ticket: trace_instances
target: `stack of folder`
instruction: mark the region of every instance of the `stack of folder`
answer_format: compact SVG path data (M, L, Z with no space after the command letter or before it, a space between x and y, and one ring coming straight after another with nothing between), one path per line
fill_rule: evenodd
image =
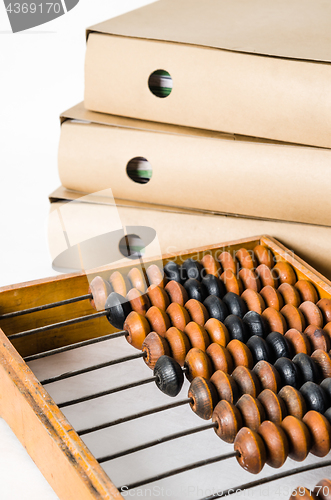
M59 153L59 170L62 186L51 195L52 213L66 202L94 192L94 204L100 207L100 217L106 217L105 207L115 201L97 193L111 188L124 226L147 225L157 230L162 252L168 252L269 232L331 279L331 60L331 3L318 0L295 0L265 1L221 0L161 0L145 7L94 26L87 30L84 102L62 114ZM88 221L84 210L84 231L96 223L92 220ZM50 239L56 239L57 229L50 224Z

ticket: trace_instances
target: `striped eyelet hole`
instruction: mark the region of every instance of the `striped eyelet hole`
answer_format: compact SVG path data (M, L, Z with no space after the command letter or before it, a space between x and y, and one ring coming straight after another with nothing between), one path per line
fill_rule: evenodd
M148 81L148 85L150 90L155 96L160 98L164 98L169 96L171 92L173 87L173 83L172 78L168 72L164 70L158 70L153 72L150 76Z
M152 167L146 158L142 157L135 157L130 160L126 166L126 170L128 177L136 183L145 184L149 182L152 176Z

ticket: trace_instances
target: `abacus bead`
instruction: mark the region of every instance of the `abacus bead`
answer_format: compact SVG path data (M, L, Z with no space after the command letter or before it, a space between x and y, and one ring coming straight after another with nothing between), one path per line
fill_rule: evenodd
M206 352L207 347L209 346L210 342L208 335L205 329L201 326L194 322L189 322L185 327L184 332L188 337L192 347L196 347Z
M206 308L208 312L209 316L219 320L219 321L224 322L225 318L228 316L229 312L227 307L223 301L218 297L213 295L211 295L205 299L203 303L203 304Z
M237 407L233 404L227 401L223 400L218 403L215 407L212 417L212 421L217 423L217 427L215 429L216 434L224 441L228 443L233 443L239 430L242 426L242 419L241 414Z
M150 331L150 327L148 322L144 316L134 311L132 311L127 317L124 323L123 327L127 332L126 339L134 348L141 349L144 341L146 337Z
M301 392L305 400L308 410L314 410L324 414L328 406L327 400L327 396L323 388L315 383L308 381L300 387L300 392Z
M302 486L298 487L294 490L293 491L289 499L290 500L297 500L299 497L300 499L301 500L317 500L317 496L308 489Z
M109 280L111 285L114 292L121 295L125 297L127 293L127 288L125 280L121 273L117 271L115 271L110 275L110 279Z
M168 342L169 343L172 357L178 362L180 366L183 366L185 361L186 356L191 346L188 338L186 334L177 328L175 327L170 327L165 334L165 337Z
M99 276L96 276L90 283L88 293L92 294L92 298L90 300L91 305L94 309L98 311L102 311L105 309L105 305L109 294L110 294L111 290L109 283L108 283Z
M239 316L232 315L228 315L224 322L224 323L229 333L230 339L236 339L246 343L249 337L249 331L247 326Z
M204 276L201 283L205 288L207 292L207 295L215 295L220 298L221 298L225 295L226 291L224 283L219 279L213 275L211 274L206 274L208 275Z
M221 274L221 270L220 265L211 254L207 254L202 257L201 262L207 274L217 277Z
M260 435L244 426L238 433L234 442L234 450L238 453L237 460L243 469L253 474L257 474L261 472L266 462L266 451L264 443Z
M311 346L308 338L306 334L302 333L295 329L290 329L285 333L284 337L287 339L291 346L293 354L304 353L308 355L312 354L311 353Z
M326 379L330 377L331 377L331 360L330 355L326 352L320 349L317 349L311 356L311 357L318 367L321 375L321 378Z
M204 326L209 336L212 343L216 343L221 345L224 347L227 345L230 339L229 333L225 325L218 320L214 318L210 318L205 324Z
M141 292L144 293L146 289L146 286L145 279L141 271L137 268L132 268L129 272L127 276L129 280L132 287L133 288L135 288Z
M262 245L257 245L253 250L256 258L259 264L263 264L271 268L272 268L274 264L274 260L273 255L270 250L266 247Z
M288 327L288 329L293 328L297 329L301 332L303 332L306 327L306 322L304 317L302 313L299 309L294 306L290 304L286 304L281 310L282 315L284 316Z
M287 340L283 335L278 332L271 332L266 338L266 342L268 346L271 353L271 359L275 360L282 357L292 358L291 357L292 352L289 344Z
M268 325L266 321L262 315L260 315L254 311L248 311L245 315L243 319L243 322L247 325L249 332L250 336L255 335L262 337L266 337L268 330Z
M256 398L260 391L260 384L258 379L254 372L248 368L244 366L237 366L233 372L231 376L235 381L239 390L240 394L249 394L255 398Z
M296 388L299 388L301 384L300 376L300 372L298 368L294 362L288 358L283 357L276 360L274 364L275 369L278 371L281 381L281 385L289 385Z
M194 299L199 301L202 302L207 298L207 291L203 284L199 281L195 279L191 278L184 282L184 287L187 293L189 299Z
M170 321L168 316L165 312L158 308L154 306L150 307L146 314L146 317L150 324L152 328L152 330L161 335L164 336L166 331L170 328Z
M261 291L261 283L258 277L255 272L250 269L244 268L242 268L239 272L239 278L241 281L243 285L244 289L251 289L257 292Z
M274 271L276 272L280 283L288 283L292 285L294 285L295 284L297 280L295 272L292 266L286 262L281 262L280 260L274 267Z
M221 276L221 278L225 285L226 291L235 293L240 296L243 291L243 285L241 281L231 270L227 269L228 270L225 270Z
M182 281L181 271L177 263L172 261L170 261L165 264L164 269L164 273L166 277L167 277L169 281L175 281L181 284L182 284L183 280Z
M265 418L265 414L264 409L259 400L248 394L243 394L239 399L236 405L242 415L243 425L256 432L262 422Z
M270 307L277 310L278 311L280 311L284 304L283 299L281 295L277 290L270 286L266 286L259 292L262 297L265 303L267 308Z
M247 310L251 310L256 312L260 314L262 314L262 313L266 306L264 300L261 295L253 290L249 289L247 289L242 293L241 298L245 302Z
M186 309L182 306L178 304L173 302L168 307L166 311L166 312L170 319L171 324L180 330L184 330L187 324L191 321L188 313Z
M157 386L162 392L171 397L174 397L178 395L183 385L184 379L183 372L181 368L177 362L172 358L168 356L163 356L158 359L155 365L153 374L156 378L155 382Z
M256 265L255 257L253 252L249 251L245 248L241 248L236 252L235 256L241 267L244 268L251 269L251 270L255 269Z
M201 418L205 420L209 420L212 416L215 407L218 401L217 392L212 382L211 382L200 376L196 376L191 383L188 393L188 397L193 400L190 404L192 410Z
M266 420L259 426L258 433L262 438L265 445L267 454L266 463L271 467L276 468L280 468L285 462L288 456L289 450L289 444L285 433L281 427L275 423L270 421Z
M269 389L265 389L258 395L258 399L264 408L266 420L270 421L276 424L280 425L280 424L287 414L286 407L284 401L277 395Z
M329 322L328 323L324 325L323 329L327 334L329 337L330 339L331 337L331 321Z
M324 457L329 453L330 449L330 445L331 427L329 422L323 415L316 411L311 410L307 412L303 418L303 421L307 426L310 432L312 444L310 451L313 455L320 457Z
M295 307L299 307L300 303L301 303L301 299L298 291L294 286L287 283L282 283L278 288L278 292L282 295L284 304L290 304L294 306Z
M233 360L231 355L227 348L215 343L209 345L206 351L207 354L211 360L213 367L214 371L217 370L222 370L223 372L230 373L232 372L234 367L233 364Z
M166 311L166 310L170 303L169 298L167 294L164 289L157 285L152 285L147 289L147 293L152 306L158 307L160 309L164 311Z
M269 307L263 311L262 316L266 321L268 325L270 333L271 332L276 331L284 335L287 329L287 325L284 317L282 313L271 307Z
M262 389L269 389L276 393L278 392L281 385L281 381L278 372L273 365L267 362L262 360L260 361L254 366L253 371L257 376L259 380Z
M262 287L269 286L276 288L277 286L277 280L275 279L273 271L267 266L263 264L261 264L256 268L256 272L260 279L260 280Z
M330 339L326 332L321 328L318 327L313 324L310 324L305 330L304 332L307 337L309 340L313 351L317 349L321 349L327 352L328 351L330 350Z
M251 369L253 366L253 360L252 355L250 351L246 345L242 342L236 339L234 339L229 342L227 346L227 350L229 351L232 356L235 367L240 366L245 366Z
M191 348L187 354L185 359L184 366L186 369L186 376L189 381L192 381L195 377L200 376L209 380L213 372L212 365L211 361L208 355L203 351L197 348Z
M328 406L331 406L331 379L330 377L323 379L320 385L323 389L325 392L328 399Z
M261 337L254 335L250 337L247 343L247 346L250 350L252 354L253 359L253 363L256 364L257 362L262 360L269 361L271 357L270 354L269 347L265 340Z
M301 381L303 383L310 381L313 382L317 381L319 379L319 375L316 363L314 361L311 357L303 353L300 353L294 356L293 361L299 369Z
M281 426L285 433L287 437L289 444L289 457L294 460L300 462L304 460L307 456L310 449L310 445L311 441L309 431L306 425L300 420L292 415L288 415L282 422Z
M185 304L188 300L188 295L185 289L181 284L176 281L172 280L173 281L169 281L165 287L165 291L166 291L172 303L176 303L182 306L186 305Z
M314 303L318 302L318 295L317 291L315 287L310 281L306 280L299 280L295 283L295 287L298 291L302 302L306 301L310 301Z
M150 332L143 341L142 346L142 351L146 354L144 358L145 363L151 368L153 369L157 361L161 356L165 355L170 356L170 348L168 343L166 339L159 335L155 332Z
M331 299L327 298L323 298L319 300L316 305L318 306L322 313L324 322L325 324L331 321Z
M221 370L216 370L213 374L210 380L214 385L218 394L219 400L225 400L233 404L237 401L238 397L238 388L236 382L233 377Z
M190 300L186 302L185 307L187 310L191 318L191 320L197 323L202 326L206 323L209 318L208 312L206 308L202 303L197 300L193 299L190 299Z
M223 302L225 303L230 314L238 316L241 318L243 318L245 314L246 314L248 310L246 305L243 299L238 295L232 292L229 292L225 294L223 298Z
M307 326L308 325L314 325L321 328L323 327L323 318L322 314L320 310L315 303L314 303L310 301L304 301L299 307L299 309L302 313L305 318Z
M163 269L160 269L156 264L152 264L147 268L146 272L149 282L150 285L154 284L162 288L164 287L165 283L164 274Z
M192 279L196 280L201 281L202 278L204 274L203 271L203 267L200 262L197 261L193 259L189 258L190 259L186 259L182 265L182 268L186 274L187 278L188 279Z
M122 329L126 318L131 311L131 306L127 299L121 295L115 292L111 292L106 301L105 308L107 312L107 318L111 325L118 329Z
M289 386L284 386L279 392L278 394L282 399L285 403L288 414L301 419L306 412L306 404L304 399L302 395L298 390L293 387Z
M223 271L230 270L234 273L238 272L237 271L237 263L236 261L229 252L225 251L218 256L218 260L221 264Z
M324 414L325 418L326 417L330 424L331 426L331 407L329 408L328 408Z
M143 293L138 290L139 289L133 288L128 291L126 298L130 302L132 309L140 314L145 315L150 306L149 298L148 298L147 294L141 294Z
M321 479L316 485L314 489L314 492L319 500L331 500L331 480L329 479Z

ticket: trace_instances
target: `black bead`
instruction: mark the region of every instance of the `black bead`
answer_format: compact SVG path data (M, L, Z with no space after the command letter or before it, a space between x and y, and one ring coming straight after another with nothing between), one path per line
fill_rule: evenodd
M308 381L300 387L300 391L304 398L307 406L307 410L314 410L320 413L324 414L328 406L327 399L324 389L317 384L313 382Z
M232 315L228 315L224 322L224 323L228 330L230 337L231 340L236 339L241 341L246 344L249 337L249 331L247 326L239 316Z
M266 337L266 336L268 332L268 327L265 318L261 316L261 315L254 311L249 311L244 315L243 320L244 322L247 326L250 333L250 336L255 335L262 337Z
M186 281L185 280L184 286L187 292L189 299L195 299L201 302L203 302L207 297L207 291L203 284L199 281L191 278Z
M184 382L184 378L183 371L179 364L172 358L163 354L158 360L155 365L153 373L156 378L155 382L157 386L162 392L171 397L174 397L178 395L182 387Z
M330 424L331 426L331 407L329 408L328 408L324 414L325 418L326 417Z
M282 386L289 385L297 389L301 386L300 379L300 373L297 367L293 361L286 357L282 357L277 359L274 365L280 376L282 384Z
M130 303L126 298L115 292L111 292L106 301L105 308L106 312L107 312L106 316L111 325L118 329L123 329L123 325L127 316L132 310Z
M233 314L240 317L241 318L243 318L248 311L245 301L238 295L232 292L228 292L223 298L223 300L227 306L229 310L230 314Z
M297 366L300 372L301 380L303 384L308 381L313 382L318 382L319 378L319 374L317 365L311 357L304 353L299 353L294 356L293 361Z
M164 272L165 276L170 280L168 281L175 281L181 284L183 283L182 277L181 274L181 270L179 266L174 262L170 261L165 264L164 268Z
M292 354L290 346L287 340L283 335L278 332L272 332L266 337L266 341L270 349L273 362L277 359L282 357L291 358Z
M205 299L203 303L206 308L208 312L210 317L213 318L217 319L223 323L224 323L226 317L228 316L229 312L227 307L224 303L219 297L212 295L211 295Z
M207 291L208 295L215 295L220 298L222 299L226 292L225 286L222 280L219 279L215 276L211 274L208 274L202 278L202 283L205 287Z
M270 361L270 353L268 345L265 340L261 337L255 335L251 337L250 337L248 341L247 342L247 346L250 350L252 354L254 363L255 364L259 361L264 360L268 362Z
M202 280L202 278L205 273L205 271L201 263L193 259L189 258L182 264L182 268L185 274L185 279L194 279L200 281Z
M331 378L329 377L323 380L320 385L324 390L327 396L328 400L328 406L331 406Z

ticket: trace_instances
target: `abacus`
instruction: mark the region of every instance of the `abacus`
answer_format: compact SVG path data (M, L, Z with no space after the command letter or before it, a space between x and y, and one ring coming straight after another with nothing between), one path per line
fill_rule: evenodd
M146 274L137 273L136 263L116 269L110 267L84 274L69 275L0 289L1 348L0 411L61 499L121 499L131 492L146 492L145 486L184 476L192 471L211 470L216 493L208 494L208 473L204 477L205 489L178 495L170 498L217 498L235 493L234 488L247 489L331 465L326 456L330 450L331 362L330 356L331 286L328 281L272 238L263 237L164 256L166 281L152 258L145 262ZM111 476L117 472L115 462L145 450L155 450L161 444L192 436L190 451L194 457L202 450L193 442L206 440L209 435L217 440L212 445L219 453L186 462L149 476L144 477L122 483ZM81 404L115 394L124 401L126 390L138 387L140 398L148 398L151 392L144 392L155 383L161 391L154 393L153 407L75 430L61 412ZM168 410L177 412L189 425L176 432L169 432L117 451L110 440L105 455L92 454L82 440L106 429L116 429L123 424L148 418L149 426L156 425ZM131 371L131 363L137 363L146 377L122 383L85 395L75 395L55 404L57 390L46 392L43 385L60 383L113 365L122 374ZM51 359L94 346L118 345L120 354L110 360L57 374L35 375L52 366ZM234 474L243 473L243 485L215 479L215 471L222 472L225 463L231 460ZM288 456L295 461L304 461L309 453L319 458L301 466L284 464ZM185 269L184 287L176 278L179 264ZM261 472L265 464L282 470L278 474ZM183 395L184 374L189 381L188 396ZM255 247L259 278L252 268ZM136 290L121 289L128 278ZM147 295L141 283L142 277L149 286ZM36 363L43 359L47 361L40 371ZM127 337L126 349L121 343L121 337ZM203 280L195 273L206 270ZM111 464L110 473L106 474L105 464ZM251 478L251 473L259 475L257 480ZM120 299L128 293L128 301ZM209 422L201 422L196 415ZM236 261L240 268L232 267ZM146 365L153 369L152 375Z

